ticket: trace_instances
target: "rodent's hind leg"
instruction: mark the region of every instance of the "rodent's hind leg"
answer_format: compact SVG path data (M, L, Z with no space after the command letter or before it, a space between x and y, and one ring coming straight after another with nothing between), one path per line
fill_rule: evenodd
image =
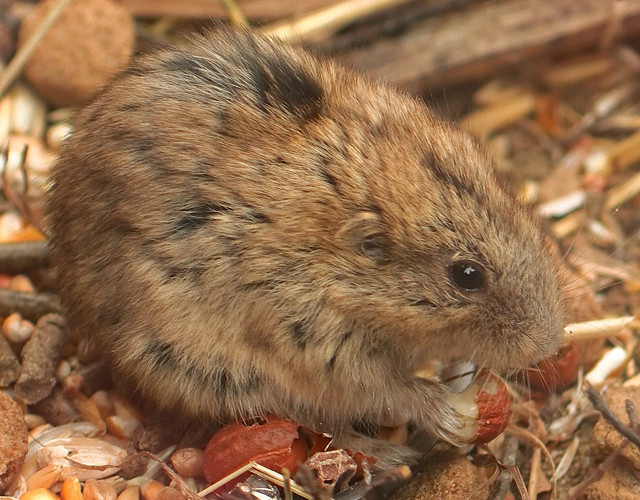
M381 470L388 470L400 465L411 465L416 463L422 454L408 446L399 445L380 439L367 436L359 433L352 429L346 430L346 429L333 436L332 445L339 449L345 449L361 452L376 459L374 467Z

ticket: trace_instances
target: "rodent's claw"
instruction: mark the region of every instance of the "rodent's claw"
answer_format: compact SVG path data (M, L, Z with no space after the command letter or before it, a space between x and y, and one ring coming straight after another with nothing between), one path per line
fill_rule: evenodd
M447 411L443 411L440 416L434 416L432 413L427 421L429 425L424 425L425 429L434 436L455 446L461 446L465 443L462 434L463 426L461 422L459 413L454 410L448 405L446 408Z

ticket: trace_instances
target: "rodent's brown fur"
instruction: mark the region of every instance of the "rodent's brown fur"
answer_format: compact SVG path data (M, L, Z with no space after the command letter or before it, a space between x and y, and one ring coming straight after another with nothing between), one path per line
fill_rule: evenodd
M495 181L490 161L475 139L436 117L419 101L298 49L246 33L225 33L143 57L83 109L54 173L48 212L61 293L70 327L100 339L120 373L131 379L146 397L190 415L221 420L272 413L296 419L312 427L340 434L352 421L391 422L411 420L436 436L457 443L459 424L441 385L416 378L413 372L428 359L470 359L482 366L501 368L524 367L553 353L559 344L563 322L558 279L536 222ZM461 259L477 262L486 270L487 288L476 292L462 291L451 279L448 264Z

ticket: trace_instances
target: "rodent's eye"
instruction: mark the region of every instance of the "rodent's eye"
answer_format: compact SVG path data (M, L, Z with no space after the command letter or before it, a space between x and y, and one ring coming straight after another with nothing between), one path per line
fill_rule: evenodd
M487 287L487 277L485 269L479 264L472 261L462 260L450 264L448 268L449 272L449 276L451 280L456 286L464 291L471 292L483 291Z

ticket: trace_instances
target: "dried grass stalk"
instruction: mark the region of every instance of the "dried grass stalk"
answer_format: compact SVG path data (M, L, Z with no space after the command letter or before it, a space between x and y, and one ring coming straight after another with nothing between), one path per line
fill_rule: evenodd
M407 0L347 0L311 13L290 21L285 21L272 24L265 27L261 30L264 34L285 40L318 41L325 39L340 28L360 18L388 8L400 5L409 1Z
M565 334L564 339L565 343L577 341L581 341L599 338L608 338L620 335L625 327L635 319L635 316L624 316L622 317L610 318L569 324L564 329Z

